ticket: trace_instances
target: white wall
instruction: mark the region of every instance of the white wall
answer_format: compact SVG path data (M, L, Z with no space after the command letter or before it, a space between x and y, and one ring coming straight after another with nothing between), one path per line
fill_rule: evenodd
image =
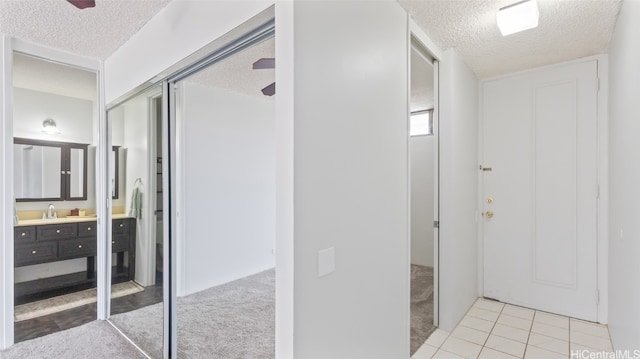
M440 328L451 332L478 296L477 223L477 216L478 136L478 81L474 74L462 60L455 50L445 50L440 67L440 179Z
M94 103L91 101L21 88L14 88L14 137L20 137L54 141L93 144L93 133ZM42 132L42 123L47 117L55 120L61 133L57 135L49 135Z
M158 74L212 41L228 32L250 18L272 5L274 1L258 1L254 0L240 1L230 0L212 1L190 0L177 0L171 2L105 61L105 98L108 103L149 80Z
M411 162L411 264L433 267L434 263L434 184L434 136L412 136L410 140Z
M640 134L640 108L637 103L640 90L638 86L640 55L640 24L637 20L640 16L640 2L628 0L623 3L609 49L610 90L609 95L610 152L609 173L610 178L609 227L609 328L615 350L640 349L640 270L640 228L638 218L640 211L640 186L640 169L637 165L640 161L640 152L638 148L638 138Z
M155 249L155 239L149 238L149 227L151 222L155 226L154 209L149 204L155 193L151 193L150 186L153 179L149 178L150 166L156 166L149 163L148 142L149 111L150 106L148 97L144 94L125 103L122 107L122 124L124 129L122 133L122 145L126 153L124 170L126 175L121 177L120 188L120 195L125 200L125 213L128 213L131 206L131 197L136 179L140 178L142 182L141 188L143 193L142 218L137 220L136 231L136 269L135 280L142 285L150 285L149 276L146 271L149 266L148 262L152 259L145 254L150 253L150 246ZM117 119L113 125L120 124Z
M181 214L182 234L177 240L177 261L178 295L186 295L275 267L273 250L275 246L275 104L273 99L244 95L216 88L190 83L181 83L181 94L178 111L182 114L179 126L183 132L182 143L179 147L182 182L179 186L184 189L183 207L178 209Z
M313 1L294 4L294 191L294 331L294 358L409 358L409 266L408 91L408 16L395 1L362 2L356 1L333 2ZM318 278L318 251L335 247L335 272Z

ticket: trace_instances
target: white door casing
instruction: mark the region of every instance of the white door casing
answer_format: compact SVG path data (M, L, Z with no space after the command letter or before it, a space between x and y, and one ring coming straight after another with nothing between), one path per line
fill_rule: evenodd
M597 154L597 107L598 93L597 60L593 60L531 71L485 82L483 86L483 156L482 160L484 240L484 295L501 301L593 321L597 320Z

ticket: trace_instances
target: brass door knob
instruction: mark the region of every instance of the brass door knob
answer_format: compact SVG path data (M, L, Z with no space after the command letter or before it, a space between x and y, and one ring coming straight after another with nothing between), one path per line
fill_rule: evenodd
M492 211L487 211L486 213L486 217L489 219L493 218L494 214Z

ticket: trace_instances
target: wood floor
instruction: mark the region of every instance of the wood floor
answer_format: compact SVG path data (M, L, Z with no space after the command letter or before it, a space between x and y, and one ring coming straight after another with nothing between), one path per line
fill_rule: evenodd
M41 317L14 323L14 339L16 343L79 326L96 320L97 316L97 303L92 303L75 308ZM127 312L161 302L163 299L163 290L161 282L155 286L145 287L144 291L118 298L113 299L111 305L111 314L113 315Z

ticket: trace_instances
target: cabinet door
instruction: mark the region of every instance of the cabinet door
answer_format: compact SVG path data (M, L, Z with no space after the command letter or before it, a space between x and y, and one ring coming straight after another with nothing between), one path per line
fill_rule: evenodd
M78 237L92 237L96 238L97 237L96 233L97 227L96 229L97 222L81 222L83 223L78 223Z
M36 231L34 226L27 226L23 227L14 227L14 238L17 244L18 243L31 242L35 241L36 237Z
M37 227L37 240L40 241L52 240L68 238L77 237L77 227L78 227L76 223L69 223L71 224L66 224L46 225Z
M59 241L59 259L73 258L91 256L95 256L97 244L95 238L77 238L75 239L68 239Z
M113 235L120 234L127 235L128 237L130 224L128 219L116 219L118 220L113 220L112 231Z
M16 267L34 264L43 263L54 261L57 259L58 251L58 243L55 241L50 241L46 242L36 242L32 244L23 245L21 244L15 246L14 257L15 265Z

